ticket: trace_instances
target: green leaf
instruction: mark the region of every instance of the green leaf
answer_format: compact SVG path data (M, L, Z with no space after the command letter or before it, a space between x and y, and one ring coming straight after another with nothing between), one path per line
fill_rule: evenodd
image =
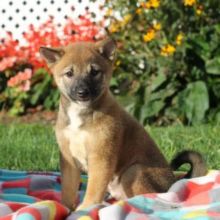
M130 96L116 96L117 101L125 108L127 112L128 112L132 115L136 114L135 113L137 100L135 99L138 99L134 96L128 97Z
M114 77L112 77L110 81L110 86L118 86L118 82L116 78Z
M166 104L161 100L155 100L144 104L141 108L140 113L140 119L142 123L144 123L146 119L153 116L157 116L157 115L164 106Z
M50 76L48 74L44 76L44 80L40 83L36 84L33 88L33 90L32 88L34 94L33 94L31 99L30 102L32 105L36 105L40 98L45 95L45 93L48 89L50 87L51 81L52 80Z
M206 69L207 73L216 75L220 75L220 57L215 57L215 58L211 60L207 60L205 65L206 67Z
M166 79L166 78L165 74L161 72L162 73L160 73L152 80L151 87L152 92L153 91L157 89Z
M59 97L59 93L58 89L54 89L50 91L50 93L46 98L43 103L44 107L47 109L53 109L56 105L58 103Z
M197 123L201 122L204 118L205 114L209 107L209 99L207 87L203 81L195 81L197 82L189 83L186 89L180 94L179 99L179 106L182 110L183 112L186 116L190 123Z

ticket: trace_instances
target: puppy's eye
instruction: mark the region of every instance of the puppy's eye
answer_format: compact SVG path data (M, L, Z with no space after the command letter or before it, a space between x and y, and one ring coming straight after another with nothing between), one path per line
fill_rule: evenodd
M102 72L99 70L95 70L97 69L92 68L90 72L91 75L95 77L96 76L100 74Z
M68 71L64 74L69 78L73 77L73 71L71 70Z

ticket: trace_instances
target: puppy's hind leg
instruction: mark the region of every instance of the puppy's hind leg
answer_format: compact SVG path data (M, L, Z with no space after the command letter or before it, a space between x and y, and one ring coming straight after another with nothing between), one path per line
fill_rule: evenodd
M127 197L132 197L136 195L149 193L158 192L166 192L173 183L175 180L174 176L172 172L169 167L165 168L157 167L150 167L144 164L143 164L138 163L131 166L122 174L120 179L120 183L122 186L123 190Z

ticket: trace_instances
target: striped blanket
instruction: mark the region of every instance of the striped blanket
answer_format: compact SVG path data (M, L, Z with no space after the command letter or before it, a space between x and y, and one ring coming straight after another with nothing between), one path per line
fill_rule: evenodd
M183 219L206 220L220 220L220 171L212 171L206 176L189 180L181 179L172 186L167 193L153 194L148 194L137 196L127 200L114 202L110 200L102 204L97 205L81 211L70 213L68 209L60 203L60 174L55 172L47 173L0 170L0 220L60 220L64 219L69 220L132 220L178 220ZM80 200L82 200L86 188L87 176L82 176L82 181L79 191Z

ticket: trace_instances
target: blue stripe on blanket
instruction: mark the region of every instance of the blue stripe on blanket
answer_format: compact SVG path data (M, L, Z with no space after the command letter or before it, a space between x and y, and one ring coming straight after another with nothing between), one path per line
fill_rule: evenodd
M27 188L19 187L15 187L17 188L11 188L3 189L3 193L16 194L27 194Z
M28 203L32 203L36 202L36 198L34 198L34 197L21 194L22 195L18 194L0 194L0 201L1 199L5 201L15 202Z

